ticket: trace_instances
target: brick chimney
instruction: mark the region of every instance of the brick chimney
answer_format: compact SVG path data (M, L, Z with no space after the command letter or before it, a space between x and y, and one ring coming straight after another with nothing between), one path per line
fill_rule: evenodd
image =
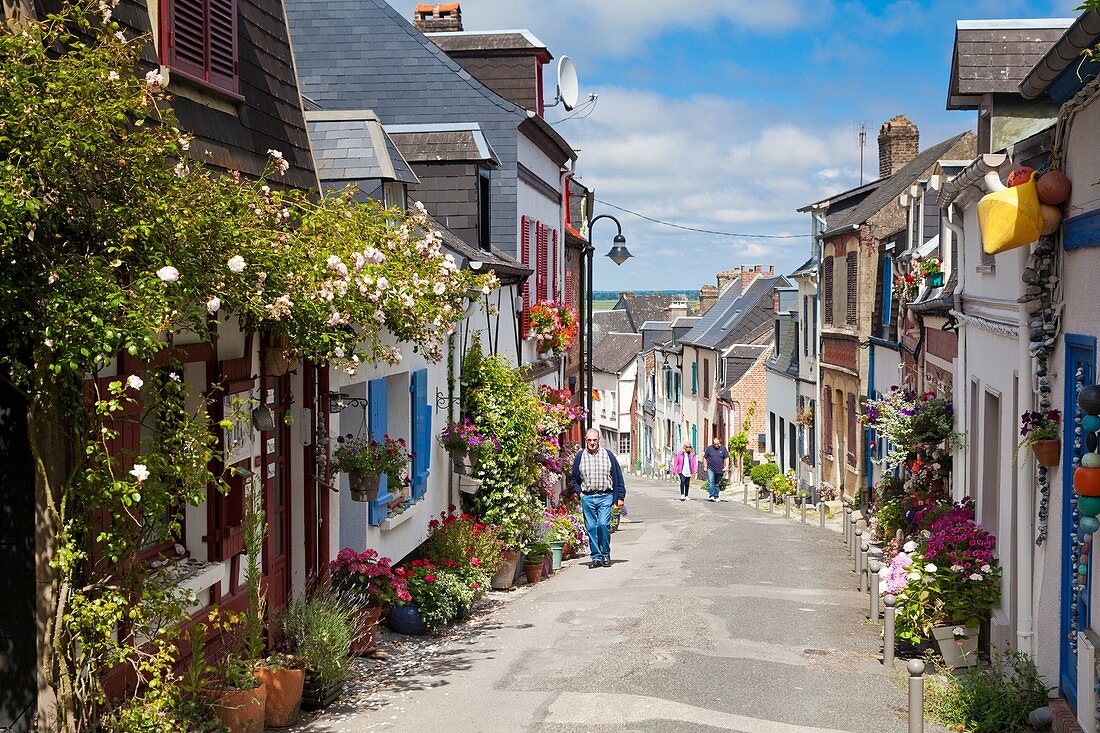
M418 4L414 12L413 21L418 30L424 33L463 31L461 16L461 8L459 3L449 3L445 4Z
M882 125L878 138L879 152L879 173L881 179L892 175L915 158L919 150L919 130L905 115L899 115Z
M699 300L696 309L695 315L701 316L706 314L717 301L719 297L719 288L713 285L703 285L700 290Z

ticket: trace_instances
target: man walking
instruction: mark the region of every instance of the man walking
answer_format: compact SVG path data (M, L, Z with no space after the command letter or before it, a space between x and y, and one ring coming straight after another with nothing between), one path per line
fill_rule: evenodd
M716 435L711 444L705 449L704 456L707 469L709 501L714 502L719 500L720 483L728 468L729 462L729 452Z
M600 433L593 428L585 432L585 449L577 454L573 462L572 477L574 487L580 493L584 519L589 539L591 559L590 568L610 567L610 524L613 503L621 508L624 503L626 490L621 467L611 450L600 449Z

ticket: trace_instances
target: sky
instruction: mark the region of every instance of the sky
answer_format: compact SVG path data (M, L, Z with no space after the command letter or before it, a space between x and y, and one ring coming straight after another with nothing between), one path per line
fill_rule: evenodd
M616 231L611 221L597 222L593 234L596 250L594 284L596 290L692 289L715 282L714 273L744 264L774 265L779 273L790 273L810 256L809 215L796 213L799 207L860 184L859 126L865 126L864 181L877 179L877 135L882 123L902 113L919 126L921 149L976 125L976 111L945 111L955 21L962 19L1075 17L1080 0L915 0L847 2L826 0L462 0L464 30L528 29L545 43L555 58L546 68L546 100L553 100L556 58L567 54L576 63L582 102L597 93L596 104L567 113L559 105L544 115L578 151L578 176L597 193L596 212L617 216L634 257L619 267L604 256ZM609 204L675 224L737 235L725 236L680 230L644 220ZM388 0L409 19L417 0ZM745 234L799 237L752 238Z

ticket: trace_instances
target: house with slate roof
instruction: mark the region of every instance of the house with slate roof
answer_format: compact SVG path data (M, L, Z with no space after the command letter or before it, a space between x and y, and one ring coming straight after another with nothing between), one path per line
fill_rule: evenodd
M563 379L561 359L540 357L526 333L526 310L539 302L562 299L570 275L563 267L564 180L576 155L569 144L540 116L541 109L523 107L532 97L519 95L518 89L541 90L541 66L551 58L542 43L531 41L535 53L529 66L514 67L514 83L503 96L482 82L383 0L354 0L337 4L322 0L290 0L286 4L302 90L322 111L373 109L398 144L406 144L420 182L416 188L435 201L434 215L468 242L476 229L480 248L495 247L535 272L515 303L502 303L502 319L517 323L521 337L520 363L535 365L529 375L561 388ZM442 18L463 39L459 7ZM463 48L472 53L477 43L463 43ZM428 164L439 166L429 181ZM424 11L414 15L423 22ZM521 37L535 38L526 30Z
M593 355L593 386L594 394L592 426L600 431L603 445L616 453L621 466L626 469L631 465L632 443L631 416L637 370L636 358L643 340L639 334L629 333L610 333L596 345Z
M979 154L942 185L940 204L946 224L940 236L950 240L952 256L945 264L946 278L956 280L949 316L957 331L958 352L953 373L956 428L967 435L967 448L953 453L952 495L974 497L978 521L998 537L998 556L1003 572L1001 604L994 608L989 633L991 643L1029 653L1047 682L1056 686L1060 699L1053 699L1055 730L1096 730L1097 640L1092 611L1098 601L1090 542L1074 492L1074 472L1095 444L1076 400L1079 390L1097 382L1096 282L1100 261L1096 255L1098 211L1092 182L1100 178L1096 78L1100 63L1082 54L1100 42L1100 13L1092 9L1076 19L967 21L957 23L948 105L978 111ZM994 255L985 254L976 205L986 193L1000 188L1013 168L1023 165L1041 170L1053 165L1073 181L1068 200L1054 212L1044 208L1045 223L1064 217L1052 233L1026 245ZM1026 451L1016 457L1021 412L1058 409L1063 412L1060 465L1041 469ZM979 32L992 36L994 46L984 58L968 59L969 39ZM1001 48L998 38L1032 39ZM1017 54L1019 61L1004 63L1007 53Z
M726 444L729 437L740 431L741 421L748 413L750 405L756 405L750 432L750 442L765 432L765 384L763 359L770 350L774 306L773 299L775 286L790 284L784 277L765 276L761 271L742 281L745 287L730 287L678 342L682 356L683 393L682 408L683 442L691 442L695 451L701 451L716 436Z
M912 185L929 175L938 160L970 157L976 148L973 133L964 132L919 152L918 128L902 114L883 124L879 136L880 179L799 209L811 213L820 264L821 359L820 368L821 440L819 489L860 498L868 487L865 442L857 420L864 398L870 393L871 366L869 348L875 302L882 276L879 265L882 251L908 224L907 212L899 206L897 198Z
M671 321L646 321L640 328L641 344L637 359L637 374L635 384L635 409L633 417L632 458L640 467L640 472L647 476L663 475L663 471L658 470L656 435L656 410L658 390L663 387L662 360L658 358L658 347L667 343L672 338Z
M800 426L798 422L798 389L801 321L798 306L798 287L793 286L775 287L775 308L772 326L772 350L765 364L766 377L767 451L773 455L775 462L783 472L797 472L801 464Z

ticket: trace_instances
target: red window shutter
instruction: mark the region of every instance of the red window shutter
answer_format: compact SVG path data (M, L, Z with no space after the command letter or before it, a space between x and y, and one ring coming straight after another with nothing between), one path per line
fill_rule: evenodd
M576 306L575 297L575 274L572 268L567 266L565 270L565 303L571 307Z
M164 0L162 11L164 34L164 63L172 69L194 79L233 93L238 94L237 0Z
M823 319L825 323L833 324L833 308L834 258L830 256L826 256L823 263L823 288L824 292L823 311Z
M532 304L532 291L531 276L529 276L522 286L521 338L527 339L530 317L529 310ZM521 232L520 255L521 262L526 268L531 268L531 258L530 237L532 219L524 215L521 219Z
M551 246L550 250L551 254L551 299L556 300L560 299L559 271L558 231L554 229L551 233Z
M537 226L537 235L536 239L537 255L537 263L536 267L537 281L537 302L543 302L547 300L548 274L548 234L546 226L540 222Z
M847 272L846 281L847 295L847 303L846 322L849 324L856 324L858 315L857 306L857 272L858 264L856 251L847 252L846 258Z

